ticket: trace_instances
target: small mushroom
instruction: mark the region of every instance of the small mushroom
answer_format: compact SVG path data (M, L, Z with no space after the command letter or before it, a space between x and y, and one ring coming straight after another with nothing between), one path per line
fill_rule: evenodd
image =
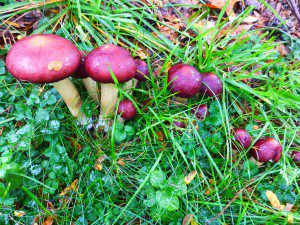
M88 93L88 94L97 104L100 103L99 91L98 87L97 82L91 79L87 73L84 66L85 53L81 51L80 50L81 58L81 62L79 67L75 74L72 75L73 78L82 79L82 81Z
M233 148L236 149L240 149L240 148L244 149L248 149L250 147L251 143L251 137L247 131L243 129L238 128L234 128L236 129L233 129L233 133L236 143L233 143Z
M182 121L175 121L174 120L173 125L180 128L185 128L185 123Z
M178 97L185 98L191 98L195 96L199 91L201 86L202 78L200 73L193 66L185 64L180 63L174 65L169 69L168 74L168 81L169 85L168 88L171 92L176 93Z
M118 94L118 90L115 86L115 82L113 76L120 83L124 83L135 77L136 69L137 68L135 62L133 58L128 51L118 46L111 44L106 44L95 49L88 54L85 59L84 65L87 72L92 79L96 81L101 82L101 113L102 117L106 117L111 115L115 108L117 100Z
M63 98L71 113L75 117L77 117L82 124L86 124L86 120L83 114L80 113L82 102L80 95L74 85L69 78L78 69L81 60L80 53L74 44L68 40L59 36L50 34L36 34L24 38L14 44L8 53L6 59L6 65L9 72L18 80L41 84L47 83L51 83Z
M266 137L258 139L251 149L250 154L251 152L252 157L259 162L266 162L270 161L277 162L279 161L282 154L282 147L281 145L276 139L268 137Z
M211 73L202 73L202 84L199 92L201 93L199 94L205 95L211 97L220 95L222 93L223 85L222 87L222 82L219 77L215 74Z
M291 157L294 162L299 166L300 166L300 151L292 151L291 153Z
M130 120L134 118L136 114L137 111L132 101L127 99L128 100L122 100L119 104L117 112L118 115L121 115L122 118L126 120Z
M203 120L208 116L209 116L210 113L209 113L207 105L203 104L202 104L200 105L196 108L197 109L193 108L191 110L191 114L196 116L198 119Z

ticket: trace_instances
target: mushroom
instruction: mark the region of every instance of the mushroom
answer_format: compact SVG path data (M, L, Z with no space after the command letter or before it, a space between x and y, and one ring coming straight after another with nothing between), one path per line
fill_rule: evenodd
M74 85L69 78L78 69L81 60L80 53L74 44L68 40L59 36L51 34L36 34L24 38L14 44L11 48L6 58L6 65L9 72L18 80L41 84L50 82L63 98L72 115L78 118L82 124L86 124L85 116L79 112L82 105L82 101L78 92Z
M210 113L209 113L207 105L203 104L199 105L196 109L194 108L191 109L191 114L195 115L198 119L203 120L205 119L205 117L209 116Z
M250 147L251 143L251 137L247 131L243 129L239 128L235 128L234 130L233 128L233 132L234 138L236 143L233 143L233 148L236 149L240 149L240 148L244 149L248 149Z
M81 51L80 50L81 58L81 62L79 67L76 73L72 76L73 78L82 79L82 81L88 93L88 94L97 104L100 103L99 91L98 87L97 82L91 79L87 73L85 69L84 64L85 53Z
M300 151L292 151L291 154L292 159L299 167L300 165Z
M193 66L185 64L180 63L174 65L169 69L168 74L168 81L169 85L168 88L170 91L174 93L181 98L191 98L197 94L199 92L201 85L202 78L200 73Z
M202 84L199 92L201 93L199 94L205 95L211 97L220 95L222 92L223 87L221 81L217 75L212 73L202 73Z
M132 101L127 99L128 100L122 100L119 104L117 112L118 115L121 115L122 118L126 120L130 120L134 118L136 114L137 111Z
M106 117L111 115L115 107L117 100L118 94L118 90L115 86L115 80L119 83L124 83L135 77L136 69L137 68L135 62L133 58L128 51L118 46L111 44L106 44L95 49L88 54L85 59L84 65L87 72L92 79L96 81L101 82L101 113L102 117Z
M174 120L173 125L180 128L185 128L185 123L182 121L175 121Z
M279 161L282 154L282 147L281 145L276 139L268 137L266 137L258 139L251 149L250 152L253 158L259 162L261 163L270 161L277 162Z

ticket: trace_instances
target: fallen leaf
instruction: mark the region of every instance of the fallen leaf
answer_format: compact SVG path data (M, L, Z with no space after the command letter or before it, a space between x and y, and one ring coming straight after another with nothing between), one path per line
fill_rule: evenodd
M192 217L191 224L192 225L199 225L197 221L195 221Z
M117 160L119 161L117 161L119 165L120 165L124 167L125 165L125 163L123 159L121 158L119 159Z
M291 224L293 223L294 217L293 219L293 214L288 214L288 223Z
M272 206L273 207L276 209L280 210L284 209L284 208L283 204L282 206L278 198L275 193L269 190L267 190L266 193L266 195Z
M55 71L59 71L62 67L63 63L60 61L51 61L48 65L48 70L53 71L53 70Z
M14 216L18 217L22 217L25 216L26 213L23 211L14 211Z
M49 215L43 223L43 225L52 225L53 224L53 220L54 218L50 216Z
M190 173L186 176L185 176L184 180L186 184L188 184L192 182L192 181L195 177L197 173L196 169L195 171L194 171Z
M94 167L97 171L101 171L103 167L102 164L106 158L106 155L103 155L97 159L95 163Z
M190 224L192 219L193 219L193 214L187 214L184 218L182 222L182 225L189 225Z
M292 208L293 208L294 204L287 203L284 209L289 212L291 212Z
M60 196L63 196L70 192L72 190L77 192L78 191L78 187L77 185L78 179L77 179L73 181L71 185L65 188L60 194Z
M236 17L236 16L233 10L235 3L240 1L242 0L229 0L228 4L225 10L230 21L233 21ZM227 0L210 0L210 4L206 4L205 6L207 6L211 8L224 9L222 8L226 6Z
M253 23L259 20L261 18L259 17L250 15L246 17L243 21L243 22L248 23Z

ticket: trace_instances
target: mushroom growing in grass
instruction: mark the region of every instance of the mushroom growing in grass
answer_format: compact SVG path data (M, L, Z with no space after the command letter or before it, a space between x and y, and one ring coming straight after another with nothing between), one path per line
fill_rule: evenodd
M300 151L292 151L291 153L291 157L294 162L299 166L300 166Z
M99 91L97 82L90 78L85 69L84 64L85 55L83 52L79 52L81 53L81 62L79 67L75 74L73 74L72 78L82 79L82 81L86 89L89 96L98 104L100 103Z
M118 115L121 115L122 118L126 120L130 120L134 118L136 115L137 111L132 101L127 99L126 100L122 100L119 104L117 112Z
M85 124L87 122L85 116L79 112L82 105L82 101L78 92L74 85L69 78L73 73L77 71L81 61L81 56L75 45L68 40L59 36L50 34L38 34L26 37L15 43L11 48L6 58L6 65L9 72L18 80L41 84L47 83L51 83L63 98L71 113L75 117L77 117L81 124Z
M222 82L219 77L215 74L211 73L202 73L202 84L199 92L203 95L210 96L208 97L218 96L222 93L223 85L222 87Z
M135 77L136 69L137 68L135 62L133 58L128 51L118 46L111 44L106 44L95 49L88 54L85 59L84 65L87 72L92 79L96 81L101 82L101 113L102 117L111 116L115 108L118 96L118 90L115 85L115 80L119 83L124 83L130 80Z
M234 137L236 143L233 143L233 149L244 149L244 150L249 148L252 142L251 137L247 131L243 129L238 128L234 128L236 129L233 129L233 133Z
M208 116L209 116L210 113L209 113L207 105L203 104L202 104L197 107L192 108L191 110L191 114L196 116L198 119L203 120Z
M168 81L169 85L168 88L171 92L176 93L177 96L181 98L191 98L195 96L199 91L201 86L202 78L200 73L193 66L185 64L180 63L174 65L169 69L168 74Z
M276 139L268 137L266 137L258 139L251 149L250 152L254 160L258 161L260 163L271 161L275 162L275 163L279 161L281 157L282 153L282 147L281 145ZM250 159L251 161L253 160L251 159Z

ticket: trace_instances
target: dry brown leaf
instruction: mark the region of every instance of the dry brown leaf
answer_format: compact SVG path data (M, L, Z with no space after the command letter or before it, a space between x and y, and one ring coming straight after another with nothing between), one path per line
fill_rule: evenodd
M257 16L255 16L250 15L246 17L243 21L243 22L248 23L252 23L256 22L261 18Z
M53 217L50 216L49 215L43 223L43 225L52 225L53 223L53 219L54 221Z
M267 190L266 193L266 195L272 206L273 207L276 209L280 210L284 209L284 208L283 204L282 206L278 198L275 193L269 190Z
M191 224L192 225L199 225L197 221L195 221L192 217Z
M71 185L65 188L60 194L60 196L63 196L70 192L72 190L77 192L78 190L78 185L77 187L78 179L77 179L73 181Z
M189 225L190 224L192 219L193 219L193 214L187 214L184 218L182 222L182 225Z
M62 67L63 63L60 61L51 61L48 65L48 70L53 71L53 70L55 71L59 71Z
M18 217L22 217L25 216L26 213L23 211L14 211L14 216Z
M230 21L233 21L236 17L236 16L233 10L235 3L240 1L242 0L229 0L229 2L226 8L226 12L228 16ZM205 4L211 8L224 9L222 8L226 6L227 0L210 0L210 4Z
M106 159L106 155L103 155L97 159L95 163L94 167L97 171L101 171L103 167L102 166L103 161Z
M195 171L194 171L190 173L186 176L185 176L184 180L186 184L188 184L192 182L192 181L195 177L197 173L196 169Z
M118 159L117 163L122 166L124 167L125 165L125 163L123 159L121 158L119 159Z

